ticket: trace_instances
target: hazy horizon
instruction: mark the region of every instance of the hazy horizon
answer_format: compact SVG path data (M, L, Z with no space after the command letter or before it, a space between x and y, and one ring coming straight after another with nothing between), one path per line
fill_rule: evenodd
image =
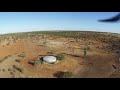
M102 23L98 22L98 20L111 17L117 14L119 12L0 12L0 34L12 33L21 32L41 31L59 30L63 30L67 31L68 30L72 31L76 30L85 31L92 31L103 32L120 33L119 29L120 23Z

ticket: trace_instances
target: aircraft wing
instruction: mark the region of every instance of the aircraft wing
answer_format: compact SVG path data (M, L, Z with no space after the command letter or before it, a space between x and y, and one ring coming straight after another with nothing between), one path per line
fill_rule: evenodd
M100 22L116 22L120 20L120 13L114 17L107 19L101 20L97 20Z

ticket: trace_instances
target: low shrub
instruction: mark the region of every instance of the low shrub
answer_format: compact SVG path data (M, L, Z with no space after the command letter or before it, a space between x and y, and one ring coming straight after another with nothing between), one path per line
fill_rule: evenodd
M22 73L23 73L23 68L18 68L18 71Z
M1 63L5 60L3 59L1 59L0 62Z
M53 76L58 78L62 78L64 74L64 72L60 71L59 71L55 73L54 72Z
M4 59L6 59L10 56L5 56Z
M10 43L5 44L8 45L10 45Z
M3 72L5 72L5 69L2 69Z
M36 62L35 60L35 65L43 64L43 61L41 60L37 60Z
M23 69L18 67L15 65L13 65L13 68L22 73L23 73Z
M29 61L28 64L30 64L34 66L35 64L35 62L33 61Z
M41 60L35 60L33 61L29 61L28 64L30 64L34 66L36 65L43 64L43 61Z
M8 55L8 57L11 57L13 55Z
M72 77L73 73L72 75L72 72L66 71L68 72L59 71L55 73L52 75L58 78L68 78Z
M52 52L47 52L48 55L52 55L55 54L51 51Z
M63 77L64 78L68 78L72 77L72 72L66 71L68 72L64 72Z
M9 67L8 71L12 71Z
M14 60L17 62L18 62L22 61L19 59Z
M63 60L65 58L63 54L58 54L55 56L57 59L58 60Z
M24 58L25 56L25 54L23 53L17 56L20 57Z

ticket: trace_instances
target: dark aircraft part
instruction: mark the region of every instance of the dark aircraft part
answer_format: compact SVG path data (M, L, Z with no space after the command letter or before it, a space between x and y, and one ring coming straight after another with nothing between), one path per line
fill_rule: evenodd
M116 22L120 21L120 12L119 14L114 17L113 17L109 19L101 20L97 20L100 22Z

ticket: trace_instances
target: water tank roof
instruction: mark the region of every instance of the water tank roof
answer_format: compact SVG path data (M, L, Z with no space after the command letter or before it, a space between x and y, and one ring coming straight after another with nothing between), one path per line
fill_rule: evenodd
M44 61L48 63L52 63L56 62L56 57L52 56L45 56L43 59Z

